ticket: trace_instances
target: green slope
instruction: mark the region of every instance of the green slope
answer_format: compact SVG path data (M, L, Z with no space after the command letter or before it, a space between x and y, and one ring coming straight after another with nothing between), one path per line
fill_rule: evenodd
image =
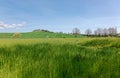
M71 34L58 33L48 32L29 32L25 33L19 33L22 34L18 37L21 38L74 38L75 36ZM14 38L13 34L15 33L0 33L0 38ZM83 37L85 36L78 35L77 39L78 38Z

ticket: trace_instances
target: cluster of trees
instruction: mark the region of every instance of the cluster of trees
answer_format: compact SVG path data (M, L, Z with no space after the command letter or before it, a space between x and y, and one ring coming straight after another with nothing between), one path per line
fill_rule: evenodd
M97 28L96 30L92 31L91 29L87 29L85 32L85 35L90 36L106 36L104 37L109 36L117 36L117 28L115 27L116 28L112 27L111 27L109 28ZM80 29L76 28L74 28L72 32L72 34L76 36L77 37L80 33Z
M49 32L54 33L48 30L42 29L37 29L32 31L33 32Z
M117 28L112 27L108 28L103 28L105 29L99 28L94 31L94 35L101 36L116 36L117 34Z

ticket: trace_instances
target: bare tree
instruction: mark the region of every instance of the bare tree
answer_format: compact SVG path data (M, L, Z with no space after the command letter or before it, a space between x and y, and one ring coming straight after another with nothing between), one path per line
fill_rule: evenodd
M106 28L103 29L103 34L104 36L108 36L109 34L108 29Z
M117 28L111 27L107 29L109 30L108 31L110 36L114 36L117 35Z
M73 36L74 34L76 38L80 33L80 29L76 28L74 28L72 32L73 34Z
M94 30L94 35L97 36L98 34L97 30Z
M96 31L98 36L102 36L103 34L103 29L102 28L98 28Z
M113 32L113 28L108 28L109 35L112 36Z
M87 36L90 36L92 34L92 30L91 29L87 29L85 32Z
M118 35L117 34L117 27L115 27L114 30L114 36Z
M117 28L111 27L110 28L106 29L108 28L101 29L103 28L98 28L94 31L94 35L99 36L109 36L107 35L112 36L116 36L117 34Z

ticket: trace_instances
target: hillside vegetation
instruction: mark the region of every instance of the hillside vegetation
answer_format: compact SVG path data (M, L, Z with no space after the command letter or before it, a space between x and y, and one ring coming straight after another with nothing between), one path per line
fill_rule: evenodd
M0 33L0 38L4 38L2 39L9 38L19 38L24 39L28 38L26 39L35 38L74 38L76 37L72 34L61 33L49 32L42 31L40 32L29 32L23 33L19 33L20 35L16 37L14 37L14 34L16 33ZM77 38L85 37L86 36L78 35Z
M0 78L119 78L120 76L120 39L114 38L109 38L111 39L105 38L96 39L94 38L79 38L75 39L73 38L69 39L67 38L63 39L58 38L60 39L55 38L53 39L47 38L49 39L1 39L0 42Z

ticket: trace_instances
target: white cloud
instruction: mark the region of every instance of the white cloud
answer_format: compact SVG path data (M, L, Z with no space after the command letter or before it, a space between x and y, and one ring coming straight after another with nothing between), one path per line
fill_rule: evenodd
M7 24L2 21L0 21L0 29L10 29L19 28L25 26L26 22L24 22L16 24Z

